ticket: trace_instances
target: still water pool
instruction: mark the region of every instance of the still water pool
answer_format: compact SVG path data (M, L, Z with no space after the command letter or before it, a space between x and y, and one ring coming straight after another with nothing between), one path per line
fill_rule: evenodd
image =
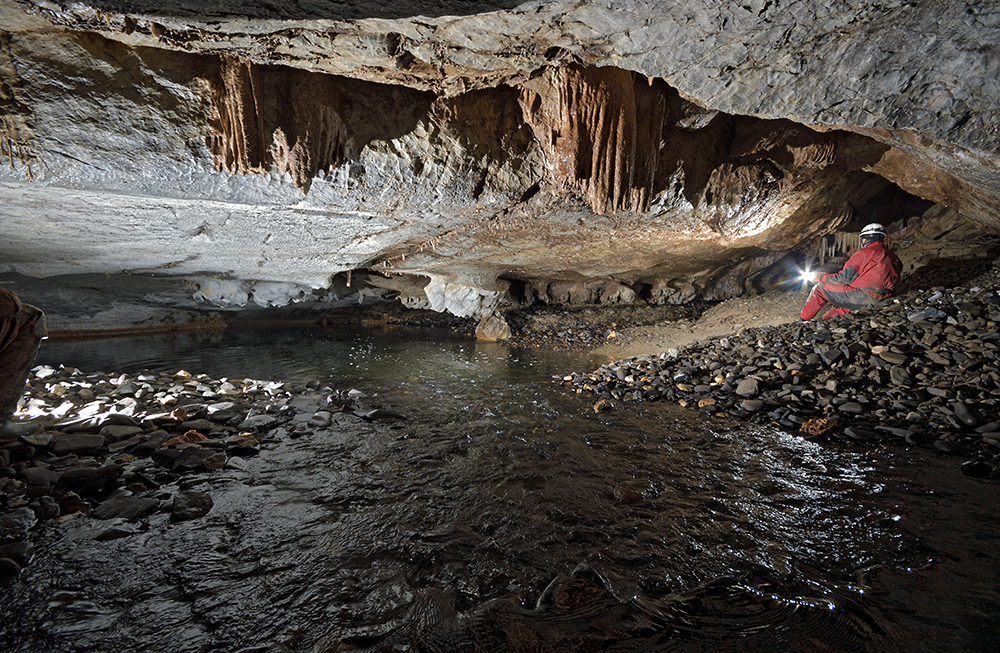
M183 369L216 377L320 381L337 389L358 388L409 418L393 424L363 423L269 444L243 473L223 471L199 480L216 503L205 519L172 524L164 513L151 516L137 534L107 542L94 539L104 527L85 516L43 531L35 561L2 593L3 649L13 651L588 651L1000 651L1000 488L994 483L964 478L957 460L914 448L861 448L811 442L771 428L710 419L665 403L638 404L621 411L594 414L589 399L552 382L552 375L591 369L604 362L586 355L516 350L429 331L307 332L289 330L44 343L39 362L107 372Z

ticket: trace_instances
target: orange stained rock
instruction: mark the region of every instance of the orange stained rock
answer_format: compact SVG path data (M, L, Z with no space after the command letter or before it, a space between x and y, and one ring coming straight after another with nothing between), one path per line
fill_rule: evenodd
M523 85L520 101L525 120L532 128L545 153L550 180L558 187L576 187L585 195L596 213L606 214L623 210L646 211L649 207L666 104L665 98L643 78L620 68L567 66L549 69L545 74Z
M190 430L182 435L169 439L162 444L162 448L188 443L195 443L203 441L207 439L205 436L198 432L193 430Z

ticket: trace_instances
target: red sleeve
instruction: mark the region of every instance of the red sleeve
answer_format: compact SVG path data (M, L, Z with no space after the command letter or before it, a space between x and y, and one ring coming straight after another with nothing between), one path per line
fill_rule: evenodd
M835 274L829 274L821 277L821 281L826 282L830 282L842 285L850 285L859 275L860 270L863 266L863 262L867 256L863 248L849 258L841 271Z

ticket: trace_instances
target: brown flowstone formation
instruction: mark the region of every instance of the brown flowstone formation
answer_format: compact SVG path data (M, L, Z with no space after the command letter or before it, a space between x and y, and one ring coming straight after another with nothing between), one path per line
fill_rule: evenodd
M38 162L34 146L34 136L27 120L31 112L30 107L25 104L19 85L14 58L11 52L10 35L0 31L0 164L5 158L12 165L16 160L28 168L29 176L33 178Z
M262 67L224 54L220 59L219 75L213 85L213 107L211 144L217 170L227 170L235 174L263 174L274 164L280 175L288 174L296 186L306 194L319 170L329 171L345 161L347 140L346 126L338 111L340 97L333 78L327 75Z
M548 68L539 78L527 82L521 88L520 102L525 118L546 154L546 164L552 183L557 187L576 187L584 194L595 212L601 214L625 211L644 212L648 210L655 179L659 139L666 107L665 99L648 79L638 77L633 73L615 67L587 68L572 66Z
M257 75L255 66L231 57L222 57L218 84L213 90L213 121L214 133L211 138L211 146L217 170L228 170L236 174L262 173L267 171L265 164L268 150L263 122L263 111L259 88L260 84L254 84L254 79Z

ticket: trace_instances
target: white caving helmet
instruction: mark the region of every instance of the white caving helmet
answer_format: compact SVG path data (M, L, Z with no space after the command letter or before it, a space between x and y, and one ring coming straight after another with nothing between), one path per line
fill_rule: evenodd
M885 237L885 227L876 222L874 222L868 225L865 225L865 228L861 230L861 237L866 238L869 236L880 236Z
M870 240L873 241L883 241L885 238L885 231L883 225L879 223L870 223L864 227L860 233L862 241Z

